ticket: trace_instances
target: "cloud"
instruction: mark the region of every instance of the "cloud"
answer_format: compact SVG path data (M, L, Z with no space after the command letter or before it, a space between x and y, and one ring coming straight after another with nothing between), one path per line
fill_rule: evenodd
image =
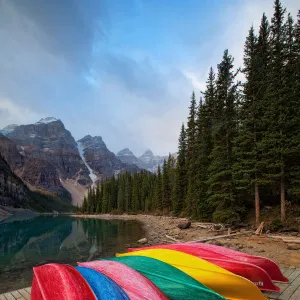
M171 7L161 0L160 5L146 0L117 1L103 0L91 0L83 2L79 0L21 0L1 0L0 5L0 41L1 45L0 64L0 97L2 105L0 123L2 127L10 123L26 123L35 122L40 118L48 115L60 118L77 140L86 134L101 135L111 150L116 151L128 146L138 155L148 148L161 155L176 151L178 136L181 124L187 119L190 96L194 89L199 100L199 91L204 89L210 66L216 67L222 58L223 52L227 47L234 57L236 66L241 66L243 59L243 46L251 24L258 26L264 10L270 18L273 13L273 0L262 1L258 0L230 1L209 0L184 2L175 0ZM295 15L298 4L296 0L286 0L287 8Z
M35 122L41 118L41 115L31 110L26 107L19 106L9 99L2 99L0 97L0 128L2 128L8 125L13 123L18 125L35 123Z
M75 66L80 68L88 66L90 60L92 55L92 47L95 39L102 37L104 33L99 20L100 16L104 24L105 19L106 1L89 0L87 4L83 5L81 1L75 0L66 0L62 1L58 0L45 1L35 0L3 0L2 7L13 9L17 15L27 20L37 29L34 34L37 41L41 44L44 49L53 55L58 56L71 63L73 67Z

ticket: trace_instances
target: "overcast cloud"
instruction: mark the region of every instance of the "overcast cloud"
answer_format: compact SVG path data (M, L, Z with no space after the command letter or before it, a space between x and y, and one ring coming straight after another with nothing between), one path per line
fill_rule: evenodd
M273 13L273 0L245 0L202 0L176 1L166 0L85 0L0 0L0 128L12 123L23 124L36 122L40 117L52 116L60 118L77 140L87 134L101 135L109 148L116 152L127 146L137 155L141 155L147 148L151 148L156 154L164 155L177 150L178 133L182 122L186 121L191 92L195 89L198 98L204 86L210 65L216 68L226 47L235 58L236 67L242 66L244 40L252 23L257 29L263 12L270 18ZM282 2L295 17L300 6L297 0L287 0Z

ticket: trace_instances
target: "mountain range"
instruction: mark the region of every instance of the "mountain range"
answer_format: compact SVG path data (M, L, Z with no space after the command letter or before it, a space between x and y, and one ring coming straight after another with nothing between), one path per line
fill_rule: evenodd
M23 185L31 191L38 192L60 198L66 203L71 203L75 205L81 205L84 195L89 187L105 179L123 172L138 172L143 168L154 173L168 156L156 156L148 149L143 155L138 158L127 148L115 154L108 149L101 136L93 136L88 135L76 141L72 135L65 127L61 120L51 117L47 117L33 124L23 125L8 125L0 131L0 205L13 205L20 206L27 201L28 195L20 189L20 196L16 195L11 199L3 192L14 186ZM7 179L9 174L13 174L14 177L8 188Z

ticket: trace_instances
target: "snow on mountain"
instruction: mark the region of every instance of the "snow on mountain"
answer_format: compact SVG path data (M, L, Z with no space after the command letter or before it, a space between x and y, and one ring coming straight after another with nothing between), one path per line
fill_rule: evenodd
M128 148L125 148L117 153L117 157L123 162L130 164L134 164L141 168L141 169L145 169L151 172L157 172L158 166L162 166L164 161L168 159L168 156L160 156L154 155L152 151L149 148L144 154L137 158ZM176 154L172 154L172 155L176 160Z
M9 133L13 132L13 130L17 127L19 126L15 124L11 124L5 127L1 130L0 129L0 133L4 135L8 135Z
M47 118L43 118L39 121L34 124L40 124L45 123L43 124L48 124L52 122L58 121L59 120L53 117L45 117Z
M84 163L88 169L89 171L89 176L91 179L93 183L93 185L94 185L97 179L97 177L86 161L84 155L84 147L81 142L77 142L77 147L80 155Z
M134 155L132 151L131 151L127 148L124 149L120 151L116 154L117 158L121 160L124 163L131 164L135 164L137 165L139 161L138 160L136 156Z

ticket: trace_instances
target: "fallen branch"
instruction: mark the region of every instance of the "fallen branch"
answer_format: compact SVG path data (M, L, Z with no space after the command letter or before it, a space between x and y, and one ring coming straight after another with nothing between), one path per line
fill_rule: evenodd
M294 238L287 236L273 236L269 235L268 237L276 239L281 239L283 242L288 243L293 243L300 244L300 238Z
M181 241L174 238L170 236L166 235L165 234L166 238L167 238L171 240L176 242L181 243Z
M221 235L213 237L203 238L201 239L188 242L185 243L188 243L205 242L208 241L222 238L226 238L234 236L247 234L251 234L254 232L250 231L244 231L246 232L241 232L228 235L229 234L223 235Z

